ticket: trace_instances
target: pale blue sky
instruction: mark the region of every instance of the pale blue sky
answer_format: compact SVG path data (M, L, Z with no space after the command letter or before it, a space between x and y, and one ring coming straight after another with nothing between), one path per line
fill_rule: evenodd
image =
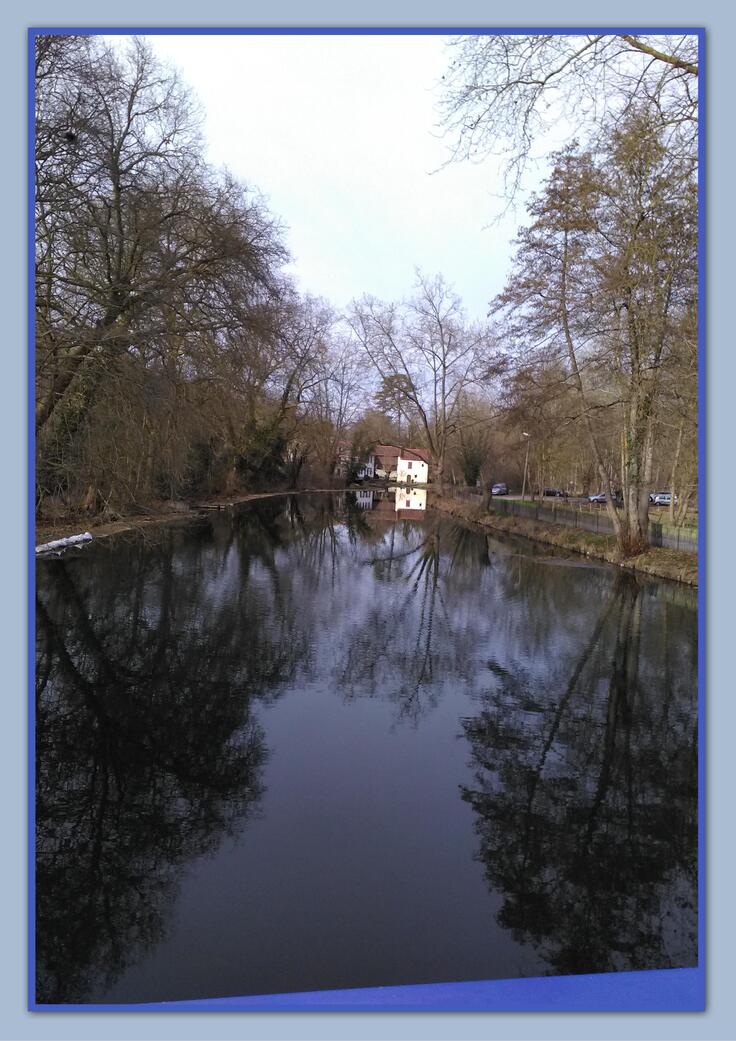
M488 227L500 211L498 172L494 161L445 165L449 147L437 128L437 84L447 65L446 38L435 36L151 36L154 52L177 67L204 107L208 157L261 190L287 227L287 243L294 258L292 269L302 290L326 297L339 307L365 292L390 300L410 292L416 266L431 274L441 271L461 295L471 318L484 318L490 298L502 288L510 254L509 243L524 215L509 215L499 224Z

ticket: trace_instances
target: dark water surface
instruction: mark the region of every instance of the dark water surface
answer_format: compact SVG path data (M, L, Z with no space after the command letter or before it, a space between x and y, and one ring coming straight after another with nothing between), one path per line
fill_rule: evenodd
M138 1002L315 989L687 966L696 964L697 745L696 598L689 590L546 554L528 543L502 542L434 513L394 514L393 503L326 495L272 498L187 526L106 540L38 565L37 818L37 985L39 1002Z

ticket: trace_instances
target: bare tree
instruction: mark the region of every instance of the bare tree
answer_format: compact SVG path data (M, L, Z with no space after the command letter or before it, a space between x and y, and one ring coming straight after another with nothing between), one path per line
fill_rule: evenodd
M554 359L565 369L561 384L572 389L602 485L608 493L608 508L623 555L635 555L648 545L648 505L651 488L655 428L662 397L663 375L697 298L696 249L697 225L696 193L690 163L669 155L647 113L642 111L625 132L613 129L601 161L572 149L558 155L544 189L528 208L534 222L520 233L514 272L494 307L525 365ZM615 488L597 423L597 415L612 409L619 415L623 513L614 508Z
M306 414L310 421L310 431L314 454L321 469L328 477L332 477L338 460L340 442L345 440L361 413L365 399L366 372L362 357L357 354L354 344L339 334L329 343L317 361L321 378L313 389L306 407Z
M417 420L432 457L437 481L442 482L448 448L460 420L460 407L464 391L472 385L491 378L495 370L486 326L467 323L460 300L440 274L431 279L418 272L414 296L406 302L386 304L369 297L353 303L349 322L384 386L388 380L393 397L404 404L406 412Z
M495 426L498 411L489 400L477 394L466 392L459 406L460 421L458 425L458 436L452 452L453 476L456 463L466 485L475 486L481 477L490 485L492 469Z
M452 159L480 159L492 155L500 159L506 197L513 200L521 186L529 160L535 158L534 146L561 120L571 127L571 135L587 142L613 119L622 125L643 102L656 109L668 149L679 154L696 155L697 123L698 39L695 35L561 34L481 34L457 37L448 45L451 58L447 73L443 77L443 93L440 105L442 124L454 140Z
M87 504L119 498L132 502L182 483L198 451L210 456L220 417L233 416L233 395L247 383L253 399L272 373L287 289L279 268L286 258L278 226L257 196L226 174L215 173L203 162L196 103L174 74L160 65L145 44L134 39L124 55L94 38L40 37L37 44L36 177L36 417L39 493L62 490L78 495L80 482L90 486L83 496Z

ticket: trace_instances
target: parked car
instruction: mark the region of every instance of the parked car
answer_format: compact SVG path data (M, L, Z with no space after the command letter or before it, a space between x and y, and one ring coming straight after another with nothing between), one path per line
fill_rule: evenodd
M545 497L561 497L566 498L568 497L568 493L560 489L554 488L545 488L543 493Z
M669 506L671 503L672 497L670 492L656 492L649 495L650 504L657 506ZM678 503L678 497L675 495L675 503Z
M588 502L596 504L605 504L608 498L608 493L602 492L595 495L588 496ZM614 505L619 506L623 506L623 500L621 495L617 492L615 492L613 498Z
M388 475L388 480L391 481L397 481L398 479L398 474L397 470L392 470Z
M491 493L494 496L499 496L508 495L509 493L508 484L501 482L493 485L492 484Z
M386 479L389 475L385 469L381 468L375 468L375 474L376 478L381 479L381 480Z

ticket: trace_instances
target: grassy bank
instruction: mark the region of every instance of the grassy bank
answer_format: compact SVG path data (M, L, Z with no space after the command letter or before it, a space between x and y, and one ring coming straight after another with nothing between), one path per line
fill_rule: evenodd
M691 553L665 548L653 547L643 554L621 561L614 536L578 530L519 517L486 512L481 505L434 496L430 502L432 508L491 530L509 534L518 535L620 566L633 571L678 581L693 586L698 586L698 565L697 556Z

